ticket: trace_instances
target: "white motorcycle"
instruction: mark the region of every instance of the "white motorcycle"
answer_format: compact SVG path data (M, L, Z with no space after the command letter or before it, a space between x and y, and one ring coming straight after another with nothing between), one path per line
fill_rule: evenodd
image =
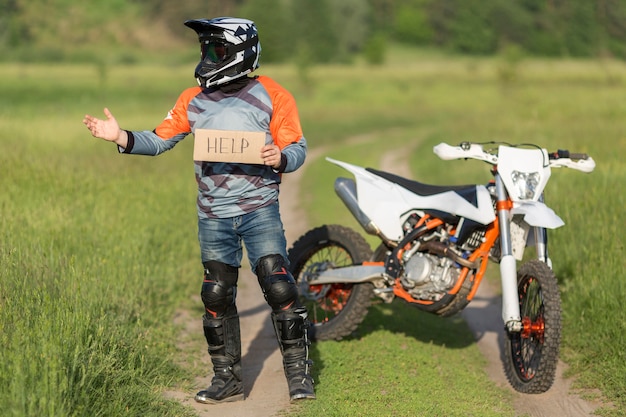
M561 151L550 153L538 146L463 142L458 147L442 143L434 147L434 151L442 160L475 159L489 163L493 179L485 185L442 186L425 184L371 168L365 168L329 158L326 160L351 172L356 179L336 178L334 190L366 232L379 238L381 243L373 252L363 236L348 227L335 224L314 228L300 237L289 250L290 269L298 283L300 301L308 308L313 340L341 339L351 334L364 319L373 297L377 297L388 303L399 297L417 308L442 316L450 316L462 310L473 298L482 280L490 260L499 263L502 289L502 317L505 331L504 366L508 380L517 391L528 393L547 392L554 380L559 351L561 328L560 295L547 247L547 231L565 224L543 201L543 194L553 167L567 167L586 172L592 172L596 163L587 155ZM535 246L537 256L517 266L528 246Z

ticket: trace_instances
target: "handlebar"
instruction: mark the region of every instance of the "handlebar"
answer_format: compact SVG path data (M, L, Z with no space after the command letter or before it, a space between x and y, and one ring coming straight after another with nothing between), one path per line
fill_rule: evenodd
M494 165L497 164L498 156L484 151L482 145L468 142L462 142L459 146L454 146L444 143L440 143L433 148L434 153L440 158L444 160L463 159L475 159L487 162Z
M497 166L498 160L498 155L484 150L482 144L467 142L461 142L458 146L454 146L444 143L440 143L433 148L434 153L443 160L462 159L474 159L483 161ZM572 153L567 150L558 150L555 152L549 153L541 148L541 151L548 155L549 165L554 168L561 167L566 167L589 173L595 169L595 161L588 155L584 153ZM503 144L502 146L512 146Z
M566 150L558 150L555 152L549 153L550 166L555 168L562 167L572 168L584 172L588 173L593 171L595 167L595 161L587 153L573 153Z
M564 158L569 158L575 160L584 160L589 159L589 155L584 153L570 153L569 150L562 150L560 149L555 152L549 153L549 159L552 160Z

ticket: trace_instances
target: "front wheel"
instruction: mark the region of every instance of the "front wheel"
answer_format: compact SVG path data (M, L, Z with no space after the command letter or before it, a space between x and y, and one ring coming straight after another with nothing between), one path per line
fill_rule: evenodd
M521 332L508 332L505 342L504 350L505 372L510 383L515 390L524 393L542 393L546 391L552 386L555 376L559 353L561 329L561 310L559 289L553 271L544 263L538 260L532 260L522 266L517 273L520 310L523 328Z
M371 258L371 248L362 236L351 229L340 225L327 225L310 230L298 239L289 250L288 255L291 271L297 283L300 302L307 308L309 319L313 325L311 338L317 340L339 340L351 334L363 320L371 303L373 287L370 283L347 284L341 283L318 285L308 285L309 280L325 270L359 264Z

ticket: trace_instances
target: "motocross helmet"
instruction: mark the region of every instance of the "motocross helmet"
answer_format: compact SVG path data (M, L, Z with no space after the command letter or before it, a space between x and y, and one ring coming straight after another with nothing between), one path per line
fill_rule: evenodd
M196 68L194 75L200 86L207 88L229 82L250 73L259 67L259 60L261 49L257 29L254 22L246 19L227 17L218 17L220 18L187 20L183 23L197 32L201 46L201 59Z

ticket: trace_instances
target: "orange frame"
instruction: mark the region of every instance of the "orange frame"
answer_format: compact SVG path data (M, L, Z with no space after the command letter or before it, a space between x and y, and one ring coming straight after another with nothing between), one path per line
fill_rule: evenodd
M500 233L498 217L489 225L485 234L484 242L472 253L468 259L470 261L475 261L481 258L481 264L476 274L469 279L473 280L471 288L467 298L468 302L472 300L478 289L485 273L489 262L489 253L496 241ZM416 304L427 305L432 305L434 301L418 300L414 298L403 288L399 278L395 282L393 289L394 294L408 302ZM453 288L448 291L448 294L454 295L458 293L469 274L469 267L463 267L462 271ZM432 229L443 224L443 221L439 219L433 219L427 223L427 229ZM427 220L425 215L416 226L420 226ZM402 249L397 255L401 257Z

